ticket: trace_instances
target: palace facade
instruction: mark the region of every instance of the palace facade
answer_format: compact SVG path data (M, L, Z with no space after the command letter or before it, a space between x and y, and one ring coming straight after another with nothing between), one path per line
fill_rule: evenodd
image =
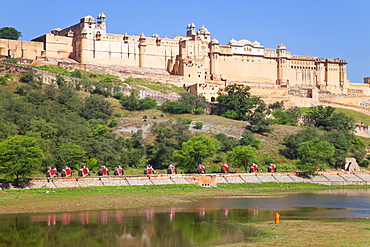
M222 46L216 38L211 39L211 33L203 26L197 30L193 23L187 25L186 36L177 36L173 38L161 37L157 35L146 36L142 34L138 36L123 34L113 34L107 33L107 26L106 17L103 12L96 19L91 16L82 17L79 23L63 29L57 28L46 34L29 41L0 40L0 55L4 56L37 60L48 59L60 59L67 58L75 60L80 63L102 65L128 66L164 70L173 75L183 76L183 79L191 84L200 83L213 83L225 85L229 83L240 83L291 88L297 87L314 88L327 92L338 94L347 94L349 85L346 70L347 61L340 59L328 59L311 56L292 55L282 43L275 49L266 48L257 41L252 42L248 40L230 40L228 44Z

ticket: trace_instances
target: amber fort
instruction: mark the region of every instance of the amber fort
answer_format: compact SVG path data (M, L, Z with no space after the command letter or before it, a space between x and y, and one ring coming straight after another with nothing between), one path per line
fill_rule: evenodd
M23 60L36 65L54 63L64 65L69 63L75 68L94 69L101 68L111 68L112 73L119 68L130 70L141 71L143 75L149 73L156 74L155 80L178 84L186 87L188 91L204 95L210 101L216 101L218 90L230 84L237 83L250 86L253 92L268 101L284 100L293 105L306 106L328 102L356 107L363 107L367 106L366 96L370 95L369 78L365 78L363 83L351 83L347 76L346 68L347 64L346 60L338 58L321 58L313 56L292 55L284 44L277 44L276 48L267 48L257 41L231 39L227 44L220 44L216 38L212 38L211 33L204 25L198 29L194 23L184 24L184 36L180 35L172 38L162 37L156 34L150 35L142 35L115 34L107 33L107 22L105 14L101 13L95 18L89 15L81 18L78 23L62 29L57 28L30 41L10 40L0 39L0 58L7 58L11 57Z

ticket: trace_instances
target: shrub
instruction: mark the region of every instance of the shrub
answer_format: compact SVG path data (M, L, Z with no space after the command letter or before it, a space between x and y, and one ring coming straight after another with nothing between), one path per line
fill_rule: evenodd
M177 101L166 101L161 105L161 109L165 112L167 112L173 114L183 114L187 112L187 111L185 107L181 102Z
M111 120L108 126L108 127L112 128L116 126L117 126L118 122L116 119L112 119L114 120Z
M13 64L17 64L19 62L14 58L9 58L2 61L6 62L11 63Z
M113 115L116 117L122 117L122 114L118 112Z
M82 74L80 70L73 70L75 71L71 72L71 76L77 78L82 79L83 75L82 77Z
M7 85L7 78L4 76L0 76L0 85Z
M196 126L197 129L202 129L203 125L204 125L203 122L196 122L195 126Z
M199 115L204 114L204 110L201 108L199 107L194 110L194 114Z
M124 95L122 92L118 92L112 96L116 99L121 100Z
M31 87L27 85L20 85L15 89L14 93L21 95L19 96L23 96L27 95L27 93L31 91Z
M365 159L363 160L358 164L362 167L367 168L369 166L370 162L369 160Z

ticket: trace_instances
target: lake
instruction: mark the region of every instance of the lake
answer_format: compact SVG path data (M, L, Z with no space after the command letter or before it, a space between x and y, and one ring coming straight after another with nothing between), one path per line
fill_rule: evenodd
M281 216L281 222L285 219L328 218L370 218L370 189L345 189L341 190L328 190L311 193L294 193L276 197L254 197L206 198L190 204L140 209L111 210L15 215L0 215L0 246L149 246L205 246L246 241L253 237L263 236L263 232L244 223L263 221L273 221L277 210Z

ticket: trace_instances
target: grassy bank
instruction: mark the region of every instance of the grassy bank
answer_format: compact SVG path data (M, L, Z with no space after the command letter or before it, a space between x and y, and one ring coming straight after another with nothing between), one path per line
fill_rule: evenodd
M281 220L280 224L275 224L271 222L264 222L250 223L240 226L243 227L253 227L262 230L267 233L267 237L255 237L252 241L243 243L236 243L228 245L223 245L228 247L265 246L287 247L308 246L313 246L328 247L332 246L341 247L361 247L370 246L369 240L370 238L370 219L335 219L317 219Z
M317 184L297 183L265 183L261 184L221 184L215 188L206 188L195 185L163 185L141 186L125 186L87 187L46 189L12 190L0 192L0 214L32 213L53 212L108 209L115 209L145 207L160 205L181 204L190 202L198 198L207 197L244 196L272 196L284 193L302 192L327 189L344 188L359 188L354 186L340 186L336 187Z

